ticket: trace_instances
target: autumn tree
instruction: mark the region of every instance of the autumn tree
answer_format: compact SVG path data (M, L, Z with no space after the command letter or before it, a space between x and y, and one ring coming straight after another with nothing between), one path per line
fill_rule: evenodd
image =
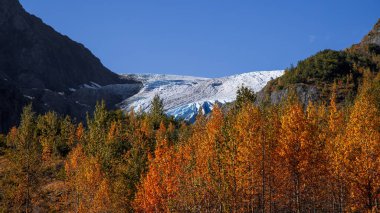
M200 139L197 149L197 175L200 179L201 183L204 184L205 190L203 195L204 197L204 210L209 211L223 211L227 209L225 195L226 186L224 181L223 152L222 154L224 143L223 131L224 118L221 109L216 105L212 111L212 115L210 119L206 124L205 131Z
M254 211L259 209L259 206L262 207L262 202L264 199L262 196L265 180L263 172L263 162L265 157L263 152L266 148L262 149L265 144L262 130L263 118L260 109L252 105L252 103L246 102L242 107L236 117L236 121L232 123L234 125L229 128L231 132L230 139L226 145L226 156L228 159L226 162L227 170L229 174L230 183L229 184L233 190L232 199L239 199L232 202L234 206L234 211ZM239 208L235 208L238 204Z
M282 206L280 208L294 211L295 212L314 211L318 210L329 211L328 192L328 188L326 184L329 177L327 166L328 156L326 150L326 142L328 127L326 108L322 105L316 105L310 102L305 110L298 100L290 97L282 113L281 120L281 125L277 150L279 157L276 168L279 196L278 198Z
M33 198L37 195L36 191L39 183L39 179L41 164L41 147L36 136L36 118L31 105L27 105L23 110L21 117L20 126L16 129L14 127L8 136L8 143L11 148L9 158L12 164L12 170L11 177L13 183L9 187L14 187L10 195L14 202L14 210L26 212L31 212L33 208Z
M188 136L179 136L183 141L180 140L176 159L179 169L175 176L178 180L178 190L172 206L173 210L179 212L183 211L190 212L195 212L204 211L208 207L205 199L208 193L207 183L204 178L205 167L200 167L199 158L197 158L202 156L201 145L205 140L206 134L206 125L207 121L201 110L200 110L197 116L195 124L186 129Z
M365 84L363 91L356 100L352 111L349 117L349 120L344 138L346 144L344 148L344 164L346 173L345 175L346 179L350 186L350 191L349 195L351 200L350 205L352 211L365 211L369 212L378 210L378 206L380 190L380 121L379 112L373 101L373 96L369 95Z
M74 143L78 143L82 145L82 146L86 144L85 141L85 129L82 123L79 123L76 128L75 130L75 134Z
M327 146L326 142L328 137L328 121L327 110L324 104L318 105L310 102L306 110L307 131L308 137L307 144L305 144L305 154L304 158L307 162L304 166L305 174L304 182L306 186L305 189L305 194L306 198L303 202L306 209L313 211L321 210L322 211L329 211L329 194L328 182L329 178L328 161Z
M343 139L344 131L346 126L345 115L343 109L339 109L336 102L337 84L334 82L330 99L328 123L328 133L326 142L328 159L328 166L330 178L329 183L330 183L331 191L332 211L342 212L346 209L347 196L348 192L347 187L345 180L344 164L342 163L345 159L344 152L345 142Z
M146 176L142 181L135 199L135 209L144 212L170 212L174 202L173 198L178 190L178 183L175 174L178 166L176 162L174 149L169 144L168 132L164 124L161 121L160 127L156 134L157 146L154 153L154 157L150 155L149 171Z
M264 211L275 212L277 204L276 202L276 198L278 195L278 189L276 183L281 182L276 180L281 178L281 169L277 166L279 166L282 159L279 156L277 152L277 148L279 145L281 126L279 111L279 106L269 106L262 109L262 131L264 134L264 144L262 144L262 179L262 195L263 199L262 204L262 210ZM280 171L280 174L275 172Z
M109 185L107 180L101 169L101 166L94 157L87 157L81 145L78 145L70 154L65 164L68 191L66 197L66 202L69 203L70 210L77 212L108 212L112 211L112 204L110 198Z

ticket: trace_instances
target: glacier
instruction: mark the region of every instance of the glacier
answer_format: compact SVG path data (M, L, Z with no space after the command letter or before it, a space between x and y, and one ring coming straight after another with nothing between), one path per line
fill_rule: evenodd
M166 114L177 119L183 119L192 123L200 110L202 110L204 114L208 114L216 103L223 104L229 103L234 101L236 97L236 93L238 88L243 85L257 92L265 86L267 82L280 76L285 72L282 70L275 70L273 71L257 71L218 78L208 78L178 75L156 74L124 74L129 78L141 81L143 86L140 92L120 103L119 106L122 110L127 111L134 110L147 112L150 108L150 104L153 98L157 93L163 101L164 109Z

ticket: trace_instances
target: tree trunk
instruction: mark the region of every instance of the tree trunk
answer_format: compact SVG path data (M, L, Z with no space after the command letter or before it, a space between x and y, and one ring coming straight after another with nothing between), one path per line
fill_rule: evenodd
M266 185L265 180L265 137L264 135L262 142L262 205L261 203L262 207L262 212L265 213L265 183ZM263 131L262 134L264 134Z

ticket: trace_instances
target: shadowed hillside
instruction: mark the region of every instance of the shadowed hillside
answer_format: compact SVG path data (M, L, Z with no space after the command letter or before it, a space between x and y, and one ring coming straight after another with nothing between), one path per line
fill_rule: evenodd
M34 108L39 112L54 110L62 114L69 114L79 118L84 116L85 112L93 110L94 104L89 104L85 107L77 103L79 99L71 98L71 94L86 85L95 86L103 86L113 84L129 84L133 85L125 95L132 95L139 90L139 82L122 78L109 70L84 46L57 32L51 27L43 23L41 19L27 13L22 7L18 0L1 0L0 5L0 101L0 132L7 129L18 120L12 115L19 114L22 106L28 102L33 102ZM107 99L110 107L123 99L117 95L103 92L99 94L86 95L85 99L92 99L86 102L93 103L101 99ZM81 91L77 96L83 96Z

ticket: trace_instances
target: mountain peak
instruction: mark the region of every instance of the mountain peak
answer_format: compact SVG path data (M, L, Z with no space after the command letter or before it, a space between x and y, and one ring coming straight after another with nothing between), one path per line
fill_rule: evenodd
M111 107L123 100L123 96L135 95L141 83L123 78L117 74L112 72L102 64L100 60L84 46L59 33L36 16L29 14L23 7L18 0L0 0L0 104L0 132L4 131L17 123L19 115L24 104L32 102L34 110L40 113L48 111L55 111L60 114L74 117L84 120L87 111L91 112L97 100L105 99ZM102 86L114 84L122 84L117 92L106 88L98 89ZM121 89L125 93L121 95L118 93ZM98 88L96 89L89 89L85 87Z
M365 36L361 42L363 44L375 44L380 46L380 19L378 19L377 23L376 23L371 31Z
M66 36L62 35L46 24L40 19L26 12L18 0L0 0L0 40L1 47L0 54L0 73L10 79L23 88L33 88L48 89L56 91L65 91L69 88L78 88L80 85L92 82L102 85L117 83L125 83L126 81L120 79L118 75L112 72L101 64L100 60L81 44L73 41Z

